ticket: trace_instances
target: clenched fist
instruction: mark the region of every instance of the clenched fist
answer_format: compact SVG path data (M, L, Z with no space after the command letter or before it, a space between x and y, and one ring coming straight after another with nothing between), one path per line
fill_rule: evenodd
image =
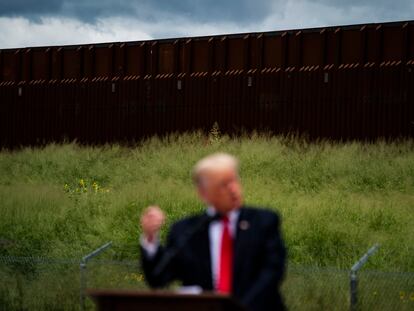
M142 214L140 221L142 229L144 235L150 243L154 240L158 233L165 220L165 213L161 210L159 206L154 205L146 208Z

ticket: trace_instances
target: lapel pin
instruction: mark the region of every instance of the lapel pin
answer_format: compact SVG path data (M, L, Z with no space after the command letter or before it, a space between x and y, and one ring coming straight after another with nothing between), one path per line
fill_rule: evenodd
M242 220L241 222L240 220L239 227L242 230L247 230L250 226L249 222L245 220Z

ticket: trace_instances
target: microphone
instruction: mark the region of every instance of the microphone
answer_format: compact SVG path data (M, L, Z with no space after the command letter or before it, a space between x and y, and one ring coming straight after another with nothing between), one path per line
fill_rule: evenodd
M207 214L203 215L199 222L198 222L189 230L185 232L181 239L177 242L176 246L171 248L166 252L157 265L154 269L154 277L158 276L165 270L168 265L178 254L184 247L188 242L193 235L200 231L208 225L213 221L219 220L222 216L218 213L211 216Z

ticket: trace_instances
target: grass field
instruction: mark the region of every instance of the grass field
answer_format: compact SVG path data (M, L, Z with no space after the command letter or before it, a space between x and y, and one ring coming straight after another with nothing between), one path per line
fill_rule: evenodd
M245 203L277 210L283 218L282 229L288 249L290 263L309 266L325 266L348 269L373 243L381 243L380 251L372 257L367 265L369 269L392 271L414 271L414 142L410 140L393 142L361 143L356 142L340 143L325 142L311 143L299 138L256 135L233 139L215 134L207 137L200 133L180 135L172 135L165 139L152 138L133 147L114 145L95 147L80 146L75 143L53 144L40 148L0 152L0 256L37 256L55 258L78 258L107 241L113 241L114 245L104 256L120 260L138 258L137 242L139 234L138 221L140 213L147 205L157 203L167 212L168 224L184 216L201 211L204 207L197 199L190 177L191 168L200 157L215 151L225 151L237 156L241 162L241 175L244 191Z

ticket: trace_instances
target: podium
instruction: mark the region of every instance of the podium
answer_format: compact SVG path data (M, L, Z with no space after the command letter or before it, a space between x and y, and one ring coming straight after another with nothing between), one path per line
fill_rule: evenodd
M184 294L168 291L151 291L119 290L90 289L86 291L95 303L98 311L178 311L244 311L245 309L237 302L232 298L226 295L207 292L199 294Z

